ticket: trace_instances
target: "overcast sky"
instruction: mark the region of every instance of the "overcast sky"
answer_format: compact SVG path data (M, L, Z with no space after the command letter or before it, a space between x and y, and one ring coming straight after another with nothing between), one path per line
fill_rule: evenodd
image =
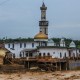
M40 7L42 4L42 0L0 0L0 38L8 36L6 37L11 38L15 38L22 37L24 38L31 37L33 38L39 31L39 22L38 22L40 19L41 14ZM47 19L49 22L49 37L58 37L63 38L61 37L76 39L80 39L80 0L44 0L45 4L48 8L47 13Z

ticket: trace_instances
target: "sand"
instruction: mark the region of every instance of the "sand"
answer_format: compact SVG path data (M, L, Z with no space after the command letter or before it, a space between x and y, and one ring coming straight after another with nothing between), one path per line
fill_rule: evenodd
M80 80L80 71L61 71L63 72L58 71L56 72L31 72L19 73L21 72L17 73L9 73L7 74L8 73L3 74L5 73L0 73L0 80Z

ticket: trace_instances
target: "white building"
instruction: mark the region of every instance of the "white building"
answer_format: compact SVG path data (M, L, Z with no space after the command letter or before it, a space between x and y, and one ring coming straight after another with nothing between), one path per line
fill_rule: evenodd
M65 47L66 46L65 43L64 39L61 39L60 41L60 45L61 47Z
M69 46L70 47L75 48L76 46L74 42L72 41Z
M48 46L56 46L53 40L51 39L49 39L47 45Z

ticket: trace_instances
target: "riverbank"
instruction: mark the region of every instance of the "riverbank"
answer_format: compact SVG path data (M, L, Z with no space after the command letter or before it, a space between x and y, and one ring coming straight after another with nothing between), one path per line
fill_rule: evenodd
M55 72L31 72L17 73L7 73L3 74L5 73L0 73L0 80L80 80L80 71L63 71L61 72L59 71Z

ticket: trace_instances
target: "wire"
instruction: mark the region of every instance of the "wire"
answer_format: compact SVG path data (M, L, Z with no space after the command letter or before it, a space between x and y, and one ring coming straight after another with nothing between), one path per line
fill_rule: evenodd
M0 6L4 4L9 1L11 0L6 0L2 2L1 1Z

